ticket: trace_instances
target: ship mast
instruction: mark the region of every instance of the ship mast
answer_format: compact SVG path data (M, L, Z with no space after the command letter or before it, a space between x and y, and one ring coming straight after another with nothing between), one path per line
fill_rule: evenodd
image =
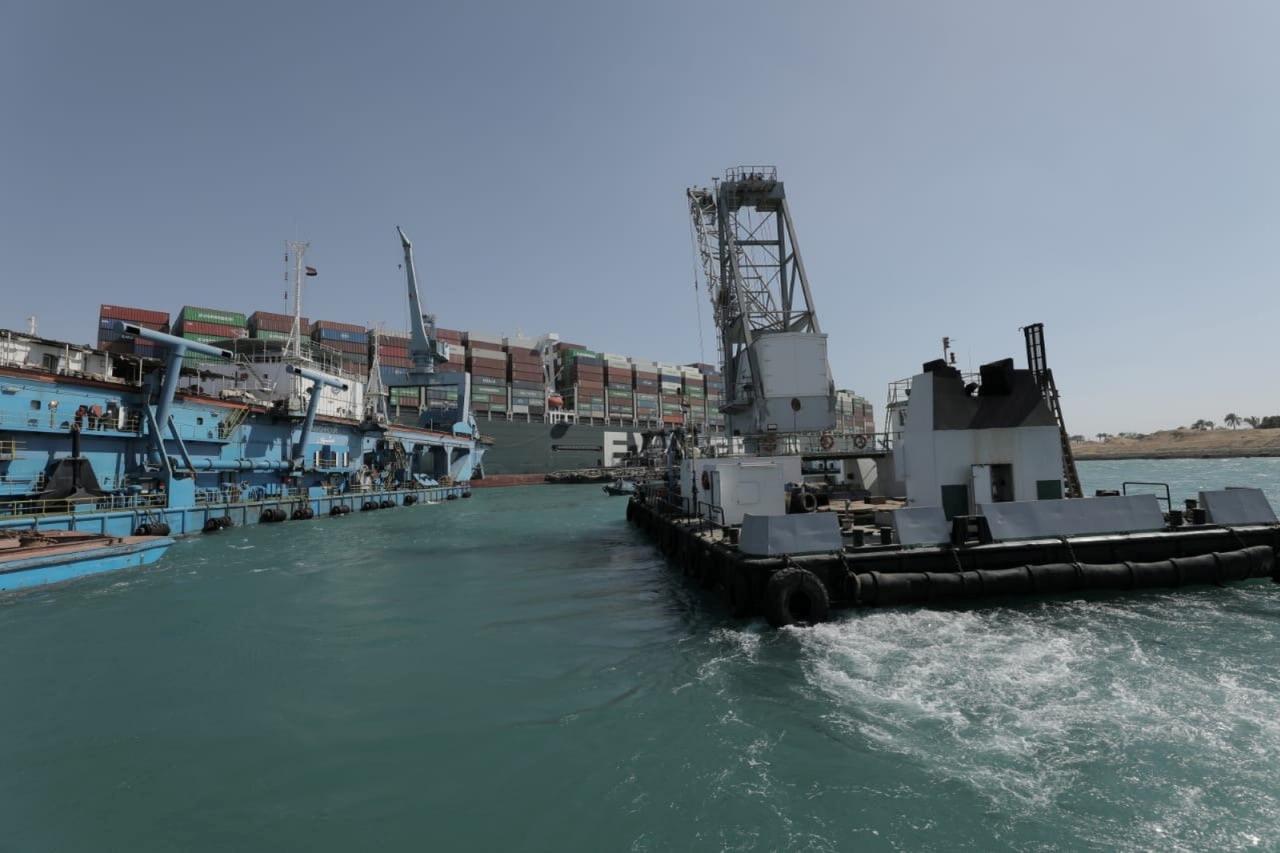
M297 241L286 241L287 253L292 254L294 260L293 319L286 354L301 358L301 321L302 311L301 306L303 274L304 270L303 261L305 253L309 246L309 242Z

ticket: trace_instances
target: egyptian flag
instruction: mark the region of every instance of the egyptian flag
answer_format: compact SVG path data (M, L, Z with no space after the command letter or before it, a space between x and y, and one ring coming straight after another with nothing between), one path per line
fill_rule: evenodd
M305 275L308 277L314 277L318 275L317 268L308 265L305 269Z

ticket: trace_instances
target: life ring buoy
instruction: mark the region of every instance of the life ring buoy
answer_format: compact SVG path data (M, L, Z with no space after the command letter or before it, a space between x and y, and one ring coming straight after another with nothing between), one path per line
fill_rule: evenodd
M823 433L820 439L820 447L824 450L830 450L834 444L834 437L829 433Z
M709 471L704 469L701 474L701 485L704 491L710 491L712 487L712 483Z
M858 449L862 449L866 447L867 443L867 436L860 434L853 437L853 445Z

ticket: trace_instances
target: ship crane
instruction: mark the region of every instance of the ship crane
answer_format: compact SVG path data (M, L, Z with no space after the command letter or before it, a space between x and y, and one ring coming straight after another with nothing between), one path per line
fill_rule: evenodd
M820 328L784 188L773 166L746 166L729 169L713 189L694 187L686 191L696 244L713 310L727 395L722 410L729 434L768 443L773 434L829 431L835 426L835 393L827 357L827 340Z
M398 225L396 229L402 244L410 314L409 321L410 336L409 353L412 364L407 385L456 388L458 403L458 421L451 426L454 434L478 435L477 425L470 411L471 401L471 385L470 374L463 372L435 374L436 365L448 363L448 346L436 339L434 321L430 321L422 309L411 242Z
M413 255L412 244L401 228L397 225L397 231L402 244L407 282L410 316L410 354L414 374L432 374L436 364L447 362L448 358L443 349L433 337L434 327L428 330L421 304Z

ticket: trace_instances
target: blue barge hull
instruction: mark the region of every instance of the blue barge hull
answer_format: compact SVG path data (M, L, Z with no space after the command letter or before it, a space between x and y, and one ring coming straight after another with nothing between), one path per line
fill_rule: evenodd
M359 511L365 503L393 502L397 507L406 505L406 497L410 497L409 504L435 502L470 497L470 488L467 484L412 489L376 490L309 497L288 496L266 497L260 500L226 503L207 503L178 507L141 507L92 512L78 512L29 516L0 517L0 529L45 531L66 530L124 536L133 535L141 525L162 522L168 525L171 534L177 536L201 533L211 519L229 518L235 526L272 522L263 515L268 510L280 510L288 519L298 508L309 507L316 516L330 515L335 507L349 507L352 512Z
M68 581L84 576L152 564L161 558L175 540L167 537L145 537L132 541L126 541L85 550L72 550L7 560L0 564L0 591L12 591Z

